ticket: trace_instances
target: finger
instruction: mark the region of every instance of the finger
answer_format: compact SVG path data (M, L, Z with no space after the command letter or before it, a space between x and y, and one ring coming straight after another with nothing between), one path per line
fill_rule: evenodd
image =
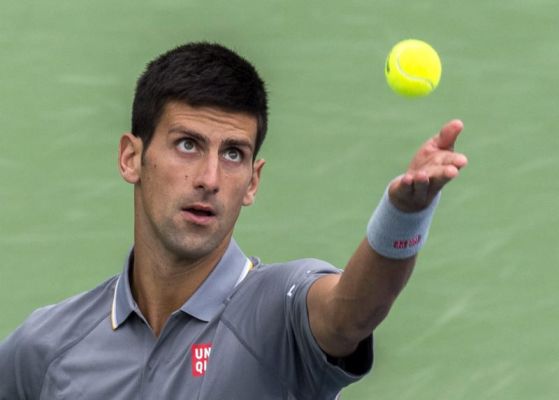
M466 166L468 162L468 160L466 156L460 153L456 153L448 151L444 151L446 152L441 152L437 155L435 159L437 164L442 165L452 165L459 169L460 169Z
M455 166L456 168L460 169L466 167L468 164L468 159L464 154L458 153L454 153L454 156L451 164Z
M447 165L442 167L441 167L437 174L432 177L430 181L431 181L431 187L432 191L438 192L447 184L452 180L456 178L459 174L459 169L453 165Z
M413 174L407 173L397 178L391 183L390 187L390 191L392 195L398 198L411 198L413 195Z
M413 190L413 176L412 174L408 172L409 173L404 174L401 179L401 183L404 188L410 192Z
M413 196L415 204L425 204L427 201L429 191L429 187L430 181L428 172L423 170L415 173L413 177Z
M454 165L450 164L451 165L445 165L433 166L425 170L429 177L429 187L428 191L431 195L435 194L443 188L447 184L458 176L460 172L458 167Z
M453 150L456 141L458 136L463 129L464 126L462 120L455 119L445 124L441 129L438 135L434 139L436 145L441 149Z

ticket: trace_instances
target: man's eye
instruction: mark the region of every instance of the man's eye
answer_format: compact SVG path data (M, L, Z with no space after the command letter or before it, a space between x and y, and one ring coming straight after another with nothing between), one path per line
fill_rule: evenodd
M228 160L230 161L239 162L242 160L242 154L240 150L234 148L230 148L232 149L228 149L224 154L224 157Z
M194 141L190 139L185 138L185 139L180 140L177 146L178 150L182 152L188 153L192 153L196 150L196 146Z

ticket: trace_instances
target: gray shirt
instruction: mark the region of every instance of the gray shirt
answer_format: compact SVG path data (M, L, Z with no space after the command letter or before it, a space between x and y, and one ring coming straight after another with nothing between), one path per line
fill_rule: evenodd
M320 275L340 272L326 263L312 258L274 265L262 265L257 259L248 259L233 240L224 256L209 276L191 298L169 318L159 337L154 336L132 296L128 277L131 260L126 263L123 273L110 279L96 288L55 305L38 309L10 336L0 344L0 400L31 399L146 399L254 400L335 399L343 387L357 380L372 367L372 338L365 340L354 355L342 360L329 359L321 350L312 336L307 316L306 295L309 287Z

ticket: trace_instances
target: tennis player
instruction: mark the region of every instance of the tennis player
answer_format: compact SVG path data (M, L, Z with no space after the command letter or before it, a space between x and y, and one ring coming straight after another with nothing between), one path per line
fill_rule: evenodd
M257 156L267 131L267 99L264 83L252 65L234 52L218 44L189 43L163 54L151 62L138 81L133 104L131 132L121 136L117 161L122 177L134 190L134 241L121 272L88 292L37 310L0 345L0 400L95 399L308 400L337 399L342 389L370 372L373 360L372 332L383 320L412 273L418 251L424 245L442 188L468 163L466 157L453 149L463 125L458 119L449 122L419 149L404 172L391 182L368 224L363 223L364 238L342 271L317 259L301 259L273 265L245 255L232 236L241 208L253 204L266 162Z

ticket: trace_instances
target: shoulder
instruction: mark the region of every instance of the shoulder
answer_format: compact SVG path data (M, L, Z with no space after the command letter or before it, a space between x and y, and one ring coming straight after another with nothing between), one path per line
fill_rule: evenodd
M301 279L310 276L318 277L325 274L334 274L341 273L341 270L337 268L325 261L313 258L303 258L282 263L270 264L257 264L254 269L255 275L260 275L259 278L262 279L272 278L290 281Z
M294 300L293 294L306 290L316 279L326 274L337 274L341 271L325 261L310 258L272 264L263 264L256 260L254 268L249 273L243 282L239 284L229 299L225 317L235 315L235 320L244 316L247 320L253 318L255 314L261 312L264 316L285 314L286 306Z
M32 342L56 343L58 345L71 341L85 333L100 320L109 316L116 281L118 277L113 277L92 290L73 296L59 303L38 309L32 313L22 326L22 336Z
M28 390L38 389L36 385L40 385L46 370L51 361L75 344L104 319L109 318L116 277L113 277L92 290L74 296L54 305L43 307L34 311L4 342L0 343L0 353L2 360L2 364L7 363L11 365L0 365L1 369L8 368L13 372L13 379L26 384Z

